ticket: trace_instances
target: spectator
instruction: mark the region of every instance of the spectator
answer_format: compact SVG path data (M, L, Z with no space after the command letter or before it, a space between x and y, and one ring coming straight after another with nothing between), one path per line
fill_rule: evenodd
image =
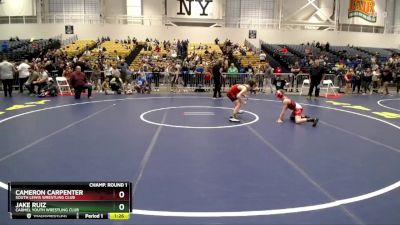
M284 55L288 53L288 50L286 46L283 46L281 49L281 53Z
M159 92L160 80L160 76L161 68L157 65L159 64L156 64L152 71L155 88L155 91L158 92Z
M169 68L169 73L171 85L170 87L170 91L174 93L175 92L176 92L178 88L176 87L179 85L179 81L180 67L176 63L172 62Z
M279 66L275 68L274 71L275 74L279 74L283 72L282 71L281 66L280 68Z
M263 83L270 88L270 93L272 94L274 90L273 86L274 76L274 68L272 68L268 62L266 62L265 67L264 81Z
M125 82L128 74L128 66L126 62L124 61L126 60L121 60L120 64L117 67L117 68L120 72L122 81Z
M389 95L388 87L389 83L392 83L393 81L393 76L392 72L389 67L390 66L385 66L382 75L382 84L383 88L382 93L384 92L385 95Z
M66 67L63 71L62 76L66 78L69 85L71 85L70 82L71 76L73 72L72 68L70 66L66 66Z
M110 65L112 64L105 64L104 67L104 74L107 79L107 76L110 80L112 78L113 72L114 70L112 66Z
M202 86L204 79L204 74L205 70L202 64L200 62L196 67L194 73L195 73L194 77L195 75L195 86L198 87Z
M44 85L42 92L37 96L42 97L53 97L57 96L57 90L58 90L56 85L55 84L53 79L51 79L45 87Z
M133 93L133 88L131 82L126 82L124 86L124 93L127 95L132 95Z
M74 89L75 93L75 99L80 99L81 95L81 92L86 89L88 89L88 98L91 98L92 90L92 85L88 83L86 76L81 70L81 68L80 66L76 66L75 71L72 73L71 78L71 85Z
M117 94L121 94L123 90L123 82L119 75L120 74L115 74L111 80L110 83L111 90L117 93Z
M396 89L396 93L399 94L400 86L400 61L397 66L395 72L394 70L395 74Z
M292 90L293 92L294 84L295 80L297 80L296 83L296 92L298 92L298 86L300 82L300 77L299 79L298 74L301 72L301 68L298 61L296 61L294 65L291 68L291 73L292 73L290 77L291 84Z
M362 79L362 86L364 90L364 93L362 94L366 94L369 93L372 94L370 86L372 81L372 73L370 68L366 68L363 74ZM368 92L367 91L368 89Z
M43 87L47 85L49 78L49 76L47 70L46 71L41 65L39 71L39 76L37 80L36 80L31 83L35 86L38 86L37 91L38 94L40 94Z
M28 79L25 83L26 84L24 84L27 89L28 89L29 93L30 96L34 96L36 93L34 89L34 86L33 81L35 81L39 78L39 74L37 70L32 67L30 69L30 75Z
M378 93L379 88L380 90L380 86L381 74L379 68L378 68L374 70L373 69L372 76L372 92L374 92Z
M95 91L96 90L100 90L100 84L101 72L99 67L98 64L94 64L92 70L91 81L94 86Z
M0 64L0 78L3 84L3 86L4 96L7 97L7 96L12 97L12 89L14 74L16 70L15 69L14 65L6 60L7 59L3 59L3 60Z
M264 78L265 70L265 66L264 64L260 64L258 68L258 70L255 75L255 80L258 85L258 91L263 92L264 92Z
M146 93L146 90L149 94L149 90L147 89L146 88L146 80L141 76L139 76L136 81L136 85L135 83L134 88L137 92L137 93L141 93L142 94Z
M357 94L360 94L361 80L361 72L362 71L358 70L354 73L353 72L352 81L352 93L354 93L356 88L357 88Z
M265 52L263 51L262 51L259 56L260 61L261 63L266 61L266 57L267 57Z
M245 67L245 72L250 75L250 79L254 73L254 69L251 63L249 62L246 68ZM244 83L243 81L242 83Z
M286 85L286 81L285 80L281 78L281 75L277 75L273 83L277 91L278 90L284 90Z
M351 87L352 89L352 82L354 73L353 69L349 69L344 76L344 79L346 84L345 88L345 92L346 94L350 93Z
M237 67L236 67L234 63L231 63L229 68L228 69L228 74L229 82L230 86L235 85L237 83L238 73L239 72Z
M330 48L330 45L328 41L325 45L325 51L329 52Z
M19 92L22 93L23 93L23 86L26 82L28 79L30 75L30 70L29 72L30 66L28 64L28 60L26 60L20 64L17 68L19 76Z
M113 94L115 93L111 90L109 82L110 82L109 77L106 77L103 83L102 84L102 91L104 91L106 95Z
M214 40L215 44L215 45L219 45L219 39L217 38Z

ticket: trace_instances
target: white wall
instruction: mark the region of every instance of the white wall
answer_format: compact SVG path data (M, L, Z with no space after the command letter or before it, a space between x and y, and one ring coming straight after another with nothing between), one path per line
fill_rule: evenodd
M119 15L125 15L127 14L126 9L126 0L103 0L102 3L101 9L103 17Z
M144 0L143 2L142 0L143 16L159 16L164 14L164 10L163 12L164 6L163 7L164 1L158 0Z
M396 2L395 0L395 5L394 20L394 26L400 26L400 1L398 0Z
M222 41L228 38L235 42L243 42L248 36L248 29L226 28L209 28L187 27L164 27L148 26L128 25L106 24L102 25L76 24L73 29L80 39L95 39L102 36L107 36L120 39L129 36L135 36L142 41L147 37L163 40L182 39L188 39L193 42L212 42L217 37ZM400 35L390 35L367 33L362 33L323 31L288 31L266 30L258 30L257 37L269 43L292 44L297 44L315 41L323 43L328 42L332 45L345 45L349 44L359 46L363 46L389 48L400 48ZM0 39L7 39L12 36L17 36L21 38L47 38L64 33L64 24L31 24L29 25L17 24L11 25L0 25ZM257 45L259 39L257 39L251 41Z
M143 0L142 3L143 16L152 18L155 17L160 19L155 19L151 21L146 20L145 22L144 20L144 25L150 25L162 26L162 16L164 13L164 5L163 5L165 2L161 0Z

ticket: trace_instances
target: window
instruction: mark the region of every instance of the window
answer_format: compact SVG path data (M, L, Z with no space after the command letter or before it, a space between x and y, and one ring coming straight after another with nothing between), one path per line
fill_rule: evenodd
M127 0L127 15L130 16L142 16L142 0Z
M250 24L255 25L259 25L264 24L262 20L269 19L274 19L274 4L275 0L226 0L226 26L231 27L236 27L240 19L240 27L246 27L250 25Z
M79 0L49 0L49 14L64 14L68 15L69 14L100 14L100 0L83 0L85 1Z

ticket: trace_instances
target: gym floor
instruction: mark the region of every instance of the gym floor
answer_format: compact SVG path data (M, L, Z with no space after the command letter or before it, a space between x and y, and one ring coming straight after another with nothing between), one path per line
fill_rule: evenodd
M400 98L379 96L345 96L335 99L321 98L312 101L295 95L291 98L303 105L305 114L321 118L316 128L310 124L296 125L290 121L288 112L284 124L275 123L281 109L281 103L271 95L253 94L244 107L245 113L240 115L241 124L228 122L233 103L226 97L215 100L204 94L193 95L158 95L108 96L98 95L88 101L84 96L78 102L71 97L60 97L41 99L18 95L11 98L0 97L0 202L0 224L169 224L334 224L400 224L400 131ZM129 181L133 183L133 214L128 221L50 220L11 220L7 211L7 185L8 181Z

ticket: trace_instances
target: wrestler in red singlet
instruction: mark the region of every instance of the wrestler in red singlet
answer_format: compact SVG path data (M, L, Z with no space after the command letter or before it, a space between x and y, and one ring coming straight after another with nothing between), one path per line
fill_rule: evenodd
M283 90L278 90L276 93L276 97L281 100L282 100L283 106L282 110L277 121L279 123L283 123L284 117L284 115L287 109L293 110L290 118L298 124L306 122L312 122L314 127L316 126L319 120L318 118L310 118L307 116L302 115L303 111L303 109L301 105L297 103L293 100L286 97Z
M246 103L242 98L242 97L246 97L246 93L254 89L256 85L255 81L251 80L250 80L245 84L239 84L233 85L230 89L227 94L227 97L234 103L234 107L232 115L229 120L231 122L239 122L241 121L237 118L237 114L242 112L244 111L240 110L241 106Z

